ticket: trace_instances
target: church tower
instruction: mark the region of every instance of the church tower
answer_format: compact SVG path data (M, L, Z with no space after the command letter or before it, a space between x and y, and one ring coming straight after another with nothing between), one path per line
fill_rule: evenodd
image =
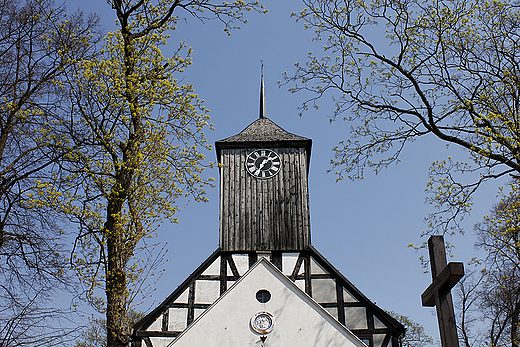
M287 132L266 117L260 117L239 134L223 140L216 142L217 155L220 166L220 246L223 251L287 251L304 250L310 246L310 228L308 186L307 180L311 147L311 140Z
M262 75L259 118L238 134L216 142L216 148L220 174L219 248L154 310L135 325L133 337L135 346L179 346L310 346L399 347L405 331L404 327L366 297L336 269L311 245L308 177L312 140L287 132L265 116L265 89Z

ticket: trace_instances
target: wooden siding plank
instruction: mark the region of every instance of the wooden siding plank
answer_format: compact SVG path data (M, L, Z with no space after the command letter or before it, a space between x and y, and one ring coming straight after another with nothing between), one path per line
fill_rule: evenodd
M235 166L235 172L233 185L234 187L233 195L234 193L234 212L233 216L234 222L234 229L232 232L234 239L234 249L241 249L240 245L241 241L240 222L241 217L240 212L240 207L241 199L240 195L241 191L240 177L243 170L241 163L240 149L234 150Z
M246 192L245 187L246 175L247 175L245 167L246 156L247 156L245 149L239 150L240 160L240 212L239 227L238 232L240 236L240 249L245 251L246 247L246 239L247 239L245 227L246 225L246 215L245 211L246 207Z
M274 199L274 186L273 182L274 182L273 178L264 180L266 183L266 193L265 191L266 202L265 206L266 208L265 212L266 227L267 245L266 249L270 250L274 250L277 245L276 242L275 231L274 227L276 220L272 217L274 217L273 203Z
M231 249L236 249L235 238L235 220L234 216L235 210L235 197L236 193L235 184L235 172L237 169L235 163L236 154L235 156L235 150L232 150L230 157L230 165L229 184L230 188L229 195L229 212L228 210L229 228L228 234L229 236L229 245Z
M291 223L290 214L291 216L290 207L290 191L289 187L290 179L290 156L286 148L284 151L284 178L281 188L283 196L283 204L284 210L283 221L285 241L284 245L285 249L292 249L291 236Z
M302 195L302 183L301 185L302 176L300 158L301 149L295 149L294 153L295 163L295 178L296 204L295 208L296 222L296 229L295 231L297 239L297 246L299 249L304 247L304 231L303 226Z
M274 210L274 214L273 218L275 221L276 229L275 231L277 235L278 249L283 250L285 249L284 229L283 212L283 168L278 173L275 178L276 183L274 193L275 199L273 203ZM278 153L281 159L282 164L283 162L283 152L278 149Z
M290 165L291 173L289 178L290 188L289 186L290 200L290 226L291 224L289 235L291 235L290 241L292 241L289 247L295 249L299 249L297 226L297 210L296 206L297 202L296 180L296 176L295 172L297 169L295 166L295 160L294 149L291 147L290 152L291 163Z
M227 208L227 205L225 199L227 196L227 191L229 188L226 182L227 174L227 151L222 151L221 156L221 165L223 165L219 168L220 174L220 195L219 218L219 241L220 247L224 249L227 248L227 243L226 245L227 238L224 234L225 230L226 230L226 226L224 218L224 212Z
M300 166L301 170L300 174L301 180L301 191L302 209L302 213L301 217L302 223L303 247L306 248L310 243L310 214L309 201L308 186L308 182L307 171L308 173L307 164L307 154L304 149L300 149Z
M260 233L261 237L260 246L259 250L265 250L269 249L269 238L268 231L269 233L268 206L268 195L267 180L259 180L260 185L261 187L260 191L261 199L261 203L259 211L261 218L261 224Z

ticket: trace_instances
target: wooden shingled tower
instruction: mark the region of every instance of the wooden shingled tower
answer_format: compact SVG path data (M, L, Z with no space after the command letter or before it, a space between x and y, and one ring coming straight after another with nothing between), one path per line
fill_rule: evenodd
M225 251L282 251L307 249L310 245L310 227L307 177L311 145L311 140L287 132L267 118L259 118L240 133L229 138L216 142L218 160L221 165L220 174L220 248ZM268 161L261 170L257 167L269 156L274 159ZM267 163L272 170L270 174Z
M270 346L287 345L285 341L294 341L294 346L340 346L399 347L405 331L404 327L366 297L311 245L308 176L312 140L285 131L265 116L265 95L262 76L260 117L238 134L216 142L217 157L220 165L220 247L156 308L134 326L133 340L136 347L196 346L203 340L205 346ZM295 312L308 312L309 318L302 320Z

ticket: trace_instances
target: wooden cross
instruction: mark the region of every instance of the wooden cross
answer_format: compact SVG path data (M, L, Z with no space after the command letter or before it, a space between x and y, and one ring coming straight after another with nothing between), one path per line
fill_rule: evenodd
M452 299L450 290L464 275L464 270L462 262L451 262L447 264L446 255L443 237L435 235L428 240L428 244L433 282L421 295L423 306L436 306L442 347L458 347L458 338Z

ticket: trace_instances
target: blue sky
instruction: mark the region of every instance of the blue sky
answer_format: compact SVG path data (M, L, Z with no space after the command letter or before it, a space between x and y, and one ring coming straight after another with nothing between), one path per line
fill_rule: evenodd
M269 11L268 15L249 14L249 23L227 37L218 21L203 23L188 16L172 34L170 41L172 51L182 39L193 48L193 65L186 69L183 81L193 83L199 96L206 101L215 130L206 134L211 143L238 133L259 116L260 60L264 61L267 108L267 117L287 131L313 139L309 181L310 195L312 244L360 290L380 307L408 316L425 327L426 332L438 340L437 322L432 309L421 307L420 295L431 281L431 274L424 274L418 258L427 252L417 253L406 245L425 241L418 236L426 227L423 218L433 207L424 204L428 169L433 160L444 159L449 155L463 159L466 153L455 147L448 148L434 138L424 138L409 145L402 153L402 163L390 167L377 175L369 173L363 181L335 181L334 173L327 173L334 145L347 136L348 124L340 121L330 124L327 112L332 104L330 100L322 101L323 107L316 111L312 110L299 117L297 108L305 99L305 94L292 94L277 84L285 71L292 73L296 62L304 62L309 51L318 52L322 46L311 41L312 33L303 30L303 25L290 17L291 12L301 10L303 2L295 0L263 1ZM164 226L159 229L160 239L166 241L168 251L164 274L158 283L152 298L138 308L147 311L160 302L218 247L218 188L208 190L209 203L192 203L177 214L181 224ZM472 227L489 209L495 201L496 184L490 184L477 194L473 214L465 220L466 235L449 238L456 248L454 260L466 262L474 256ZM97 12L101 17L105 28L111 29L115 15L104 0L92 0L85 2L66 0L71 12L79 5L84 12ZM208 175L218 178L218 169L208 170ZM207 154L208 160L215 160L215 151Z

